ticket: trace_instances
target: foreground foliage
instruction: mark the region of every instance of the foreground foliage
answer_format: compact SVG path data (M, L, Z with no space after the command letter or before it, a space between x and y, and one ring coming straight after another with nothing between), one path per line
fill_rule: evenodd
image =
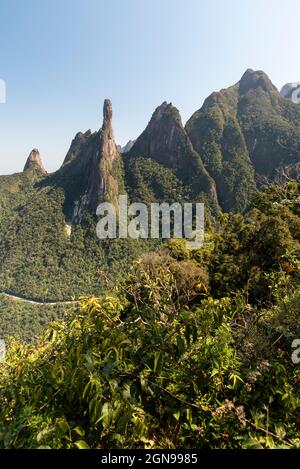
M75 308L68 304L50 305L46 304L42 305L37 305L15 300L0 294L0 327L1 335L0 339L6 340L10 337L14 337L26 342L31 343L36 342L49 324L55 320L63 318L67 312Z
M299 234L299 183L292 183L284 188L270 187L263 193L256 196L253 210L245 216L221 216L217 232L209 234L205 247L192 253L179 241L170 242L160 253L146 255L134 265L130 275L114 292L101 298L91 298L82 302L81 312L67 316L67 320L54 322L35 347L12 340L6 362L0 365L0 448L140 448L179 448L183 447L218 448L300 448L299 428L300 422L300 366L292 363L292 341L300 337L299 316L300 293Z

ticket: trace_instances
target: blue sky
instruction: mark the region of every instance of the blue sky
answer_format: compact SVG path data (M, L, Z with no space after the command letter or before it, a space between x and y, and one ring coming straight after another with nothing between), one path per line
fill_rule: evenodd
M144 129L155 108L164 100L170 101L179 108L184 122L202 105L203 101L211 92L236 83L247 68L264 69L278 88L288 81L300 81L300 26L300 0L131 0L0 0L0 79L5 80L7 87L7 104L0 104L0 175L21 170L31 149L38 146L47 170L52 171L59 167L75 134L81 130L98 129L102 122L102 103L105 98L112 99L114 110L114 125L117 142L123 144L135 137Z

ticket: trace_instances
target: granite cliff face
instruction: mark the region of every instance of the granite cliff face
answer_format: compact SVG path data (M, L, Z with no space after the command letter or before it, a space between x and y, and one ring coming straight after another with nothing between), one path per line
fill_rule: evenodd
M86 194L91 208L95 209L100 202L108 200L116 206L118 205L119 188L117 179L114 175L114 164L120 163L120 153L119 153L115 142L112 124L112 105L111 101L107 99L104 103L103 112L103 125L97 137L98 143L92 157L92 166Z
M28 171L36 171L40 173L42 175L46 175L46 171L43 166L41 158L38 149L33 149L27 159L26 163L24 167L23 172Z
M280 92L282 96L286 97L286 98L291 100L293 103L300 104L300 82L296 82L292 83L289 83L283 86L283 87Z
M119 187L119 176L121 172L121 157L115 142L112 124L112 102L108 99L104 101L103 114L103 124L101 129L97 132L92 133L90 130L84 133L79 132L72 142L62 167L58 173L58 178L67 181L67 186L74 186L74 193L76 194L73 199L74 209L72 219L73 222L80 222L82 216L85 211L89 211L94 214L99 203L110 200L116 207L118 203Z
M125 146L124 147L120 147L120 152L124 154L129 152L132 148L136 141L137 140L129 140Z
M142 156L151 158L161 165L175 170L176 174L184 183L191 186L193 194L204 193L216 201L216 194L214 182L207 172L200 157L193 148L189 138L182 124L181 118L178 110L171 104L164 102L155 110L149 123L145 130L136 141L129 153L127 157L131 157Z

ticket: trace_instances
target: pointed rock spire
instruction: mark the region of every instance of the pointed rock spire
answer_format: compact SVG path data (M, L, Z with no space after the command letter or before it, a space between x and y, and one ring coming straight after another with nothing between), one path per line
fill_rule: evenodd
M106 99L104 100L103 111L103 121L102 130L105 131L109 132L112 139L114 138L112 124L113 111L112 110L112 103L110 99Z
M38 169L41 173L46 174L46 170L44 169L40 155L39 150L35 148L35 149L32 150L27 160L23 171L33 170L34 169Z
M160 106L156 108L148 125L144 131L136 141L127 155L137 157L142 156L149 157L155 160L159 163L175 170L184 183L191 185L194 193L204 192L208 194L216 201L216 194L214 182L207 172L199 155L194 149L188 135L183 126L180 114L177 108L172 105L172 103L163 102Z
M126 144L125 146L121 147L119 148L121 149L119 149L122 154L128 153L132 148L136 141L137 140L129 140Z
M185 150L192 151L188 137L183 128L179 111L171 103L163 102L154 112L149 123L144 131L138 138L129 153L134 156L147 156L155 160L159 163L172 168L176 168L179 166L187 166L188 160Z
M116 159L120 159L120 154L114 139L114 135L112 123L112 118L113 114L111 101L109 99L105 99L103 107L103 122L101 131L99 133L99 146L94 155L93 162L94 171L91 178L90 191L89 189L90 196L89 196L93 210L101 201L108 200L117 205L118 189L118 183L113 174L112 175L113 164Z
M59 174L64 182L69 184L76 188L73 192L74 199L67 201L70 207L73 203L74 209L71 219L74 223L79 223L84 213L88 211L94 214L100 202L107 201L112 202L117 208L118 202L119 188L118 175L122 173L121 163L121 156L114 139L114 135L112 123L112 104L110 100L105 99L103 109L103 121L102 126L98 132L92 133L90 130L84 133L79 132L75 137L72 143Z

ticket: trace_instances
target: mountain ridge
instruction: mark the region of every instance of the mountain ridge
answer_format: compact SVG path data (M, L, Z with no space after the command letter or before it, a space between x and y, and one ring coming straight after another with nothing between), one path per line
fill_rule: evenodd
M216 205L225 210L243 211L247 208L254 193L263 181L278 180L288 174L299 174L298 153L300 149L300 116L299 109L292 108L293 104L282 97L267 75L262 71L247 69L241 78L236 84L209 95L200 109L193 114L183 126L179 111L170 103L164 102L156 108L146 128L136 140L128 142L129 150L122 153L122 149L114 143L104 144L102 137L105 133L102 127L98 132L79 132L73 140L61 168L55 173L64 177L69 173L70 178L80 179L76 184L78 188L82 184L82 190L78 191L77 199L69 202L74 205L71 220L79 223L85 210L95 213L98 202L111 199L116 207L120 186L124 192L124 161L129 158L144 157L149 158L164 166L173 170L181 180L191 188L193 197L204 194ZM112 105L108 99L104 104L109 110L107 124L109 128L107 142L111 142L109 135L112 131ZM270 139L272 131L270 127L273 123L278 127L277 138ZM117 178L113 174L113 162L116 158ZM292 134L294 143L285 140L288 134ZM270 156L265 153L270 146Z

